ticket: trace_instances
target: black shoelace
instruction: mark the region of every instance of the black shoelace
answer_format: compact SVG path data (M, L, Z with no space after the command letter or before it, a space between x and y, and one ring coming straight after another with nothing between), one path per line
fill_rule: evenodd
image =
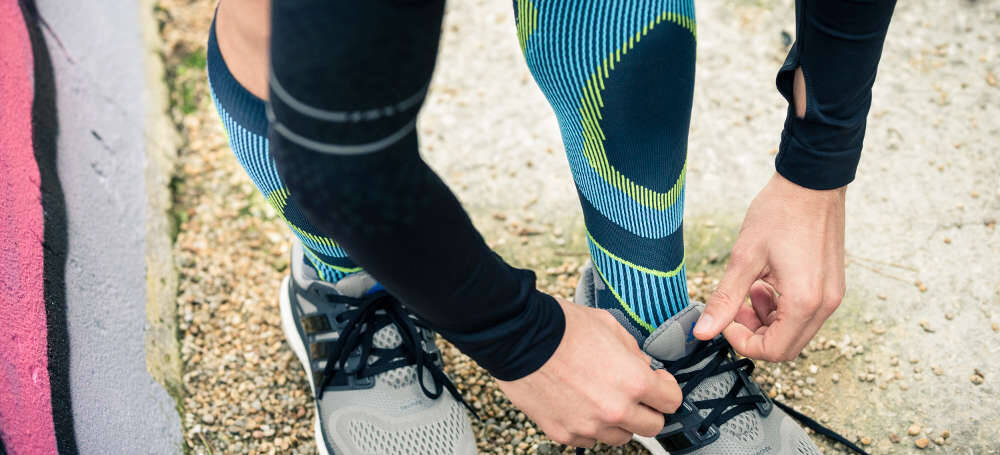
M437 364L439 353L431 354L424 350L423 337L414 318L407 313L396 299L385 291L378 291L359 298L348 297L334 294L327 295L327 301L349 305L349 309L335 316L338 323L346 323L329 351L327 361L319 388L318 398L322 398L323 392L327 387L351 376L359 379L374 376L394 369L412 365L416 366L417 380L425 396L432 399L438 399L445 389L468 409L472 415L478 417L474 409L466 402L450 380ZM391 324L395 326L402 340L395 348L377 348L373 344L375 332ZM429 371L434 386L432 391L424 382L424 373ZM360 350L360 356L349 362L353 353ZM368 362L371 355L377 356L376 360Z
M756 410L759 404L765 404L768 400L756 386L749 390L750 380L745 381L741 378L749 378L755 368L753 361L747 358L737 359L728 341L721 336L708 342L701 342L693 353L677 361L662 361L663 367L674 376L678 383L683 383L682 394L686 397L705 380L711 377L729 372L736 372L737 378L732 387L723 397L691 402L700 410L712 409L702 421L698 431L704 434L713 424L718 427L741 413ZM842 436L810 418L775 400L770 400L773 404L784 410L787 414L817 433L843 445L861 455L869 455L865 451ZM702 368L684 373L679 372L693 367L711 356L712 360ZM577 454L582 455L586 449L578 448ZM751 393L740 396L741 391L746 390Z

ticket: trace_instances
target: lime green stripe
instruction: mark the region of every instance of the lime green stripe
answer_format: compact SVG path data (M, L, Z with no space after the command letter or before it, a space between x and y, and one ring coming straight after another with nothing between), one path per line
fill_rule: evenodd
M304 230L294 224L287 219L284 214L284 209L287 204L287 200L288 192L287 188L281 188L269 194L266 198L270 204L277 212L284 222L295 232L315 243L333 248L338 248L336 242L329 238L315 235Z
M597 270L609 290L618 301L623 310L632 318L631 319L649 332L653 332L655 329L651 324L641 319L630 307L617 292L598 265L594 263L595 270Z
M527 42L533 32L537 29L538 23L538 10L530 0L518 0L517 5L518 10L517 19L518 17L517 30L518 40L522 53L526 53Z
M676 268L670 271L666 272L650 269L633 263L617 256L610 252L597 242L588 230L587 234L590 241L603 253L616 261L641 272L663 278L670 278L677 275L683 269L686 259L686 251L681 261Z
M686 173L686 161L673 186L665 193L655 191L637 184L610 165L604 145L606 138L599 121L603 119L601 110L604 106L603 98L601 94L605 87L604 82L609 76L608 66L613 72L616 61L620 62L620 54L625 54L646 34L664 19L687 29L694 35L694 22L688 18L672 12L662 12L657 18L644 25L642 29L629 37L627 42L606 57L586 81L581 89L580 110L584 147L584 156L602 179L621 191L640 205L658 210L666 210L675 204L685 183ZM519 0L519 8L529 1Z
M311 251L307 247L302 249L309 255L311 260L314 260L324 265L325 266L343 273L353 273L361 271L363 267L354 267L352 268L339 266L327 263L321 259Z

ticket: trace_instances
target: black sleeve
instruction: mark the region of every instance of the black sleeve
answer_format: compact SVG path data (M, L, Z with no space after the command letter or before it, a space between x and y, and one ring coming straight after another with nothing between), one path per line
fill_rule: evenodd
M452 192L419 156L415 123L433 71L444 8L442 0L366 0L362 2L332 2L328 0L304 0L293 2L273 2L272 11L270 110L270 150L281 177L307 217L406 306L498 379L514 380L531 373L547 361L561 341L566 323L559 303L536 289L534 273L510 266L489 249Z
M796 0L796 40L777 76L777 87L789 104L775 168L782 176L799 185L818 190L837 188L853 181L860 158L875 77L895 0ZM793 98L794 69L802 67L806 87L806 113L803 119L796 116Z

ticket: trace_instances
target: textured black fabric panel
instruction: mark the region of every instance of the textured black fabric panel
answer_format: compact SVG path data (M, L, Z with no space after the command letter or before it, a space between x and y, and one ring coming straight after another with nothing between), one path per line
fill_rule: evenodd
M327 236L335 238L348 255L418 315L497 378L513 380L533 372L548 359L560 343L565 319L556 301L536 290L534 273L509 266L487 246L454 195L420 157L415 129L400 140L371 153L347 155L324 154L294 143L272 126L269 145L279 173L306 217ZM419 2L332 2L324 1L276 2L272 15L272 80L277 80L297 99L323 110L352 111L396 103L429 83L437 50L443 6L441 1ZM386 137L414 120L420 105L377 118L344 123L311 118L276 96L272 85L270 98L276 122L313 141L340 145L372 142Z
M797 33L796 40L776 78L776 85L789 104L776 163L777 171L786 178L804 187L820 190L843 186L853 181L860 158L868 113L871 105L872 89L892 13L896 0L796 0ZM792 97L794 70L801 66L805 77L807 109L804 118L797 118Z

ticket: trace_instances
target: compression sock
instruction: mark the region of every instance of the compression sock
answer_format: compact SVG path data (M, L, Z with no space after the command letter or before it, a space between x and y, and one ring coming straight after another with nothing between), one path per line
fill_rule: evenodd
M694 82L695 28L693 0L574 0L514 0L518 39L533 76L555 111L584 213L591 258L603 282L598 285L597 305L612 312L640 341L662 323L688 305L682 227L687 140Z
M307 264L313 267L322 280L336 282L346 275L360 270L337 243L324 235L307 220L297 202L277 173L274 160L269 154L268 127L264 101L247 91L231 74L223 59L216 38L214 21L209 36L207 48L207 71L212 97L227 134L230 145L237 159L257 187L302 243Z

